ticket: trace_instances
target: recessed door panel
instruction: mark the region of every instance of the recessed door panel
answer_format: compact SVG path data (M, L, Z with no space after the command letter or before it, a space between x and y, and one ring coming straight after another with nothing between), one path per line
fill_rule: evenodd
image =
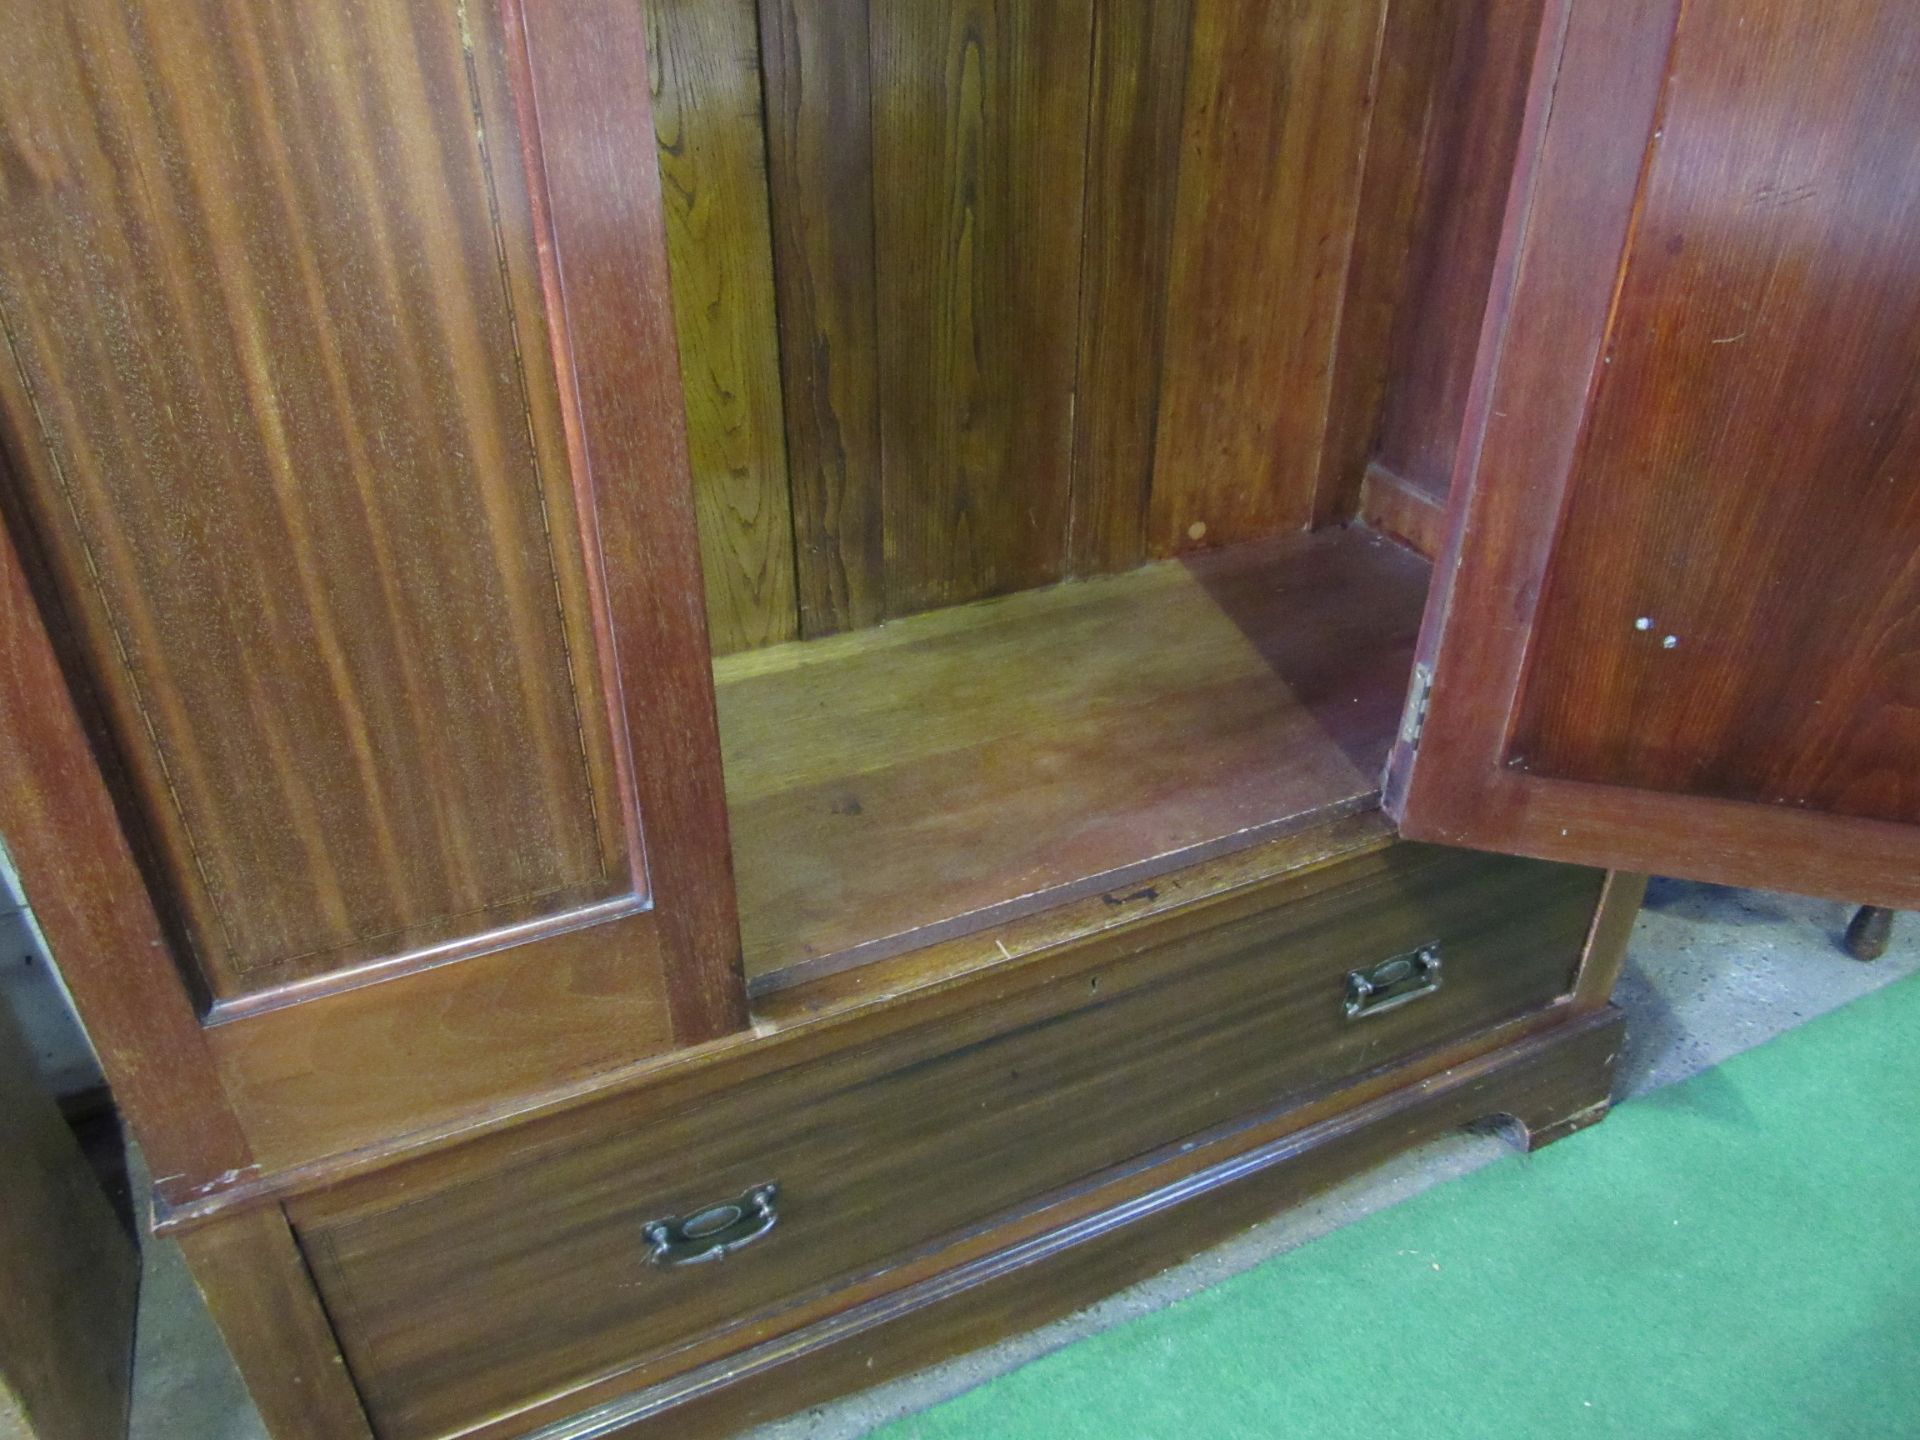
M404 952L634 891L583 558L512 118L492 56L467 49L455 5L83 4L10 6L4 126L13 172L0 222L0 306L10 343L9 407L31 514L83 629L91 676L109 704L197 959L220 996Z
M500 5L494 0L0 0L0 432L5 516L179 965L209 1026L210 1049L261 1158L293 1163L711 1035L741 1021L743 1004L639 7L607 3Z

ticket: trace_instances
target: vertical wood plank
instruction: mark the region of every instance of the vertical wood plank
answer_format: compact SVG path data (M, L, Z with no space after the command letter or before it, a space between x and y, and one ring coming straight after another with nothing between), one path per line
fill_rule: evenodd
M619 716L630 738L634 789L651 838L646 858L676 1040L691 1045L745 1025L745 996L704 609L699 597L697 524L688 498L685 417L672 362L674 340L662 195L657 167L630 163L656 136L648 89L631 81L648 70L641 13L626 0L503 0L510 64L537 227L546 234L542 255L552 352L570 372L566 419L571 452L589 494L605 590L604 624L622 682Z
M887 609L896 614L1048 582L1065 569L1091 33L1091 0L931 0L875 7L871 17L878 313Z
M868 0L760 0L769 174L801 632L809 637L871 626L884 617L874 277L873 150L869 89Z
M671 276L711 640L717 654L793 639L798 629L768 197L761 116L761 83L754 0L655 0L648 8L650 73L671 267Z
M1355 514L1367 465L1378 440L1389 395L1390 362L1396 315L1405 297L1409 255L1414 246L1421 179L1456 17L1488 7L1492 0L1390 0L1372 83L1373 106L1345 296L1315 504L1315 524L1336 523Z
M1396 306L1376 458L1411 486L1439 498L1448 492L1505 212L1543 7L1542 0L1477 0L1469 5L1421 1L1437 14L1436 23L1396 24L1389 34L1389 49L1415 49L1433 69L1419 165L1400 167L1417 187L1410 239L1396 290L1405 300Z
M1385 0L1197 0L1185 110L1166 352L1147 543L1155 554L1242 540L1310 523L1327 414L1334 347L1358 197L1372 71Z
M1154 434L1166 318L1166 295L1178 175L1192 0L1105 0L1096 13L1090 102L1089 144L1069 564L1075 574L1123 570L1144 559L1146 510L1153 468Z

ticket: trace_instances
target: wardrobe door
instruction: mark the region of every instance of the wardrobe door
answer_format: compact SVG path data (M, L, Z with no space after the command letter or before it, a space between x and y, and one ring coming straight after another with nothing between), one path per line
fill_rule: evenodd
M1550 9L1454 493L1451 533L1421 647L1431 689L1417 701L1391 767L1389 802L1410 837L1906 907L1920 904L1920 139L1920 10L1906 0L1560 0Z
M590 0L0 0L0 310L7 521L139 858L152 903L206 1028L208 1048L258 1160L300 1161L723 1032L743 1021L738 951L638 5Z

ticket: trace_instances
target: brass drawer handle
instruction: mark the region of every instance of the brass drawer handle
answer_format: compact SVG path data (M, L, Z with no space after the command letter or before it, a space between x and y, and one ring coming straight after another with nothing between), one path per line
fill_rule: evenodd
M1380 963L1367 969L1350 971L1346 978L1345 1012L1350 1021L1385 1013L1436 991L1442 982L1442 957L1439 943L1435 942Z
M718 1260L766 1235L777 1223L778 1184L770 1182L747 1191L737 1201L709 1207L685 1218L673 1216L645 1223L641 1230L649 1245L649 1262L658 1265L686 1265Z

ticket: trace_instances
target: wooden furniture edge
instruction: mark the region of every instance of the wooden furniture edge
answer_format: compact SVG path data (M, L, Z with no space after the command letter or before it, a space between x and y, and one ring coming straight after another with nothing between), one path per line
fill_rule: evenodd
M78 1008L118 1104L138 1137L157 1184L189 1187L243 1183L257 1174L248 1143L227 1102L194 1007L131 846L56 649L47 614L23 563L22 538L0 525L0 741L0 831L26 900Z
M517 1440L529 1427L561 1420L607 1401L676 1379L747 1348L794 1334L830 1317L989 1254L1081 1220L1119 1199L1147 1192L1171 1177L1192 1174L1245 1147L1299 1133L1401 1092L1425 1091L1452 1073L1484 1065L1501 1053L1594 1020L1563 1000L1422 1054L1310 1090L1289 1092L1263 1107L1180 1138L997 1212L862 1271L848 1273L697 1334L678 1345L584 1379L461 1432L465 1440Z
M1908 826L1710 796L1667 793L1526 774L1507 764L1508 729L1525 673L1530 613L1558 533L1574 457L1586 433L1590 393L1603 373L1623 261L1638 221L1641 190L1659 123L1680 0L1622 0L1618 10L1553 0L1546 16L1470 400L1418 655L1434 676L1417 750L1402 739L1389 760L1385 804L1409 838L1633 871L1659 856L1662 869L1717 883L1777 889L1786 873L1799 892L1898 908L1920 905L1920 837Z
M1590 931L1572 1001L1577 1010L1590 1011L1608 1006L1624 965L1632 929L1642 907L1649 879L1648 875L1623 871L1608 873Z
M183 1255L271 1435L299 1436L306 1440L372 1440L372 1430L329 1321L283 1212L277 1208L261 1208L222 1218L222 1222L180 1236Z
M974 973L1104 936L1149 919L1180 911L1251 887L1309 874L1328 865L1387 848L1395 841L1391 828L1376 808L1326 817L1309 827L1269 837L1136 881L1127 879L1094 893L892 957L771 986L756 995L756 1020L785 1028L854 1004L877 1005L935 986L963 981ZM792 972L777 972L766 979L778 981Z
M1075 1212L1028 1233L998 1237L975 1252L896 1279L890 1287L787 1333L759 1339L673 1377L645 1385L527 1431L524 1412L462 1431L462 1440L608 1440L645 1435L717 1436L881 1381L1062 1316L1185 1258L1387 1157L1456 1128L1494 1118L1506 1120L1524 1148L1539 1148L1600 1120L1609 1108L1612 1067L1621 1045L1624 1015L1611 1007L1571 1017L1445 1071L1351 1105L1302 1126L1260 1116L1206 1145L1173 1147L1156 1163L1093 1186ZM796 1378L790 1368L801 1361L813 1368Z
M1429 559L1438 555L1445 539L1445 498L1430 494L1376 460L1368 463L1360 491L1359 516L1364 523L1402 542Z
M1387 849L1395 841L1383 818L1373 811L1313 836L1295 835L1164 878L1153 898L1140 894L1115 907L1098 896L1079 902L1086 910L1111 910L1113 922L1098 930L1053 937L1048 914L1031 917L1000 932L987 932L782 993L780 1007L748 1031L643 1059L489 1110L347 1153L271 1172L251 1171L222 1186L184 1191L157 1186L154 1210L156 1234L180 1233L232 1211L266 1206L395 1165L427 1157L519 1125L579 1111L648 1088L703 1074L725 1074L730 1084L798 1062L821 1050L925 1024L977 1005L982 994L1041 984L1060 966L1095 964L1141 922L1200 911L1275 887L1309 886L1333 865ZM1003 950L995 937L1002 932L1012 941Z
M642 869L667 953L668 1003L677 1040L690 1045L744 1029L748 1022L691 476L669 279L664 210L657 166L627 161L655 153L650 89L632 78L648 74L644 13L614 0L502 0L503 30L556 370L562 378L562 421L588 527L585 542L596 598L595 626L611 676L609 708L617 752L631 756L623 789L639 803Z
M1758 889L1781 889L1784 870L1791 872L1791 889L1810 896L1895 909L1920 909L1920 838L1909 825L1818 814L1755 802L1642 790L1520 774L1501 767L1487 774L1470 818L1442 817L1412 802L1403 820L1406 839L1497 851L1552 861L1635 870L1657 855L1664 872L1710 883Z

